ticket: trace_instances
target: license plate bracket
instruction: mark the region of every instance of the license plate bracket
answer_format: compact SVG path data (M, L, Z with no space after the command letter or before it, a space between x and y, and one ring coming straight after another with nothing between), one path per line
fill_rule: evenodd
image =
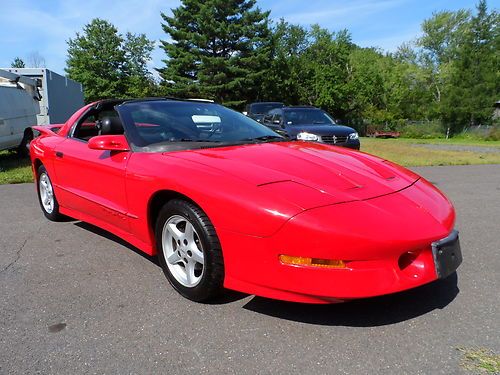
M453 230L449 236L438 241L432 243L432 250L436 271L438 278L443 279L445 278L454 272L462 262L462 256L458 232L459 231Z

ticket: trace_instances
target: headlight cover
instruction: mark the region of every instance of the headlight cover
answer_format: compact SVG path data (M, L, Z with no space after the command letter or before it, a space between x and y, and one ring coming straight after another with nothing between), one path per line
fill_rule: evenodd
M297 134L297 138L298 140L309 141L318 141L319 139L319 137L317 135L306 132L302 132Z
M353 132L355 133L350 133L349 135L349 139L354 140L360 139L359 138L359 136L357 132Z

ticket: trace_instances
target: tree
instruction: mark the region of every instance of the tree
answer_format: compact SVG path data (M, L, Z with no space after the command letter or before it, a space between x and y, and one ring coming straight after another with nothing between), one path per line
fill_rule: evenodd
M492 103L498 100L499 84L498 68L499 64L498 50L500 42L500 21L498 13L494 11L489 12L485 0L480 0L477 5L475 15L469 10L461 10L454 12L438 12L422 24L423 36L418 40L418 45L421 49L419 56L419 64L425 70L428 77L429 87L434 93L435 115L454 133L461 131L467 126L490 122Z
M281 19L271 30L270 39L270 46L269 63L268 63L261 81L259 93L256 99L261 100L281 101L292 104L297 104L300 102L299 87L299 78L301 74L299 60L301 55L309 45L308 31L303 26L290 24Z
M46 66L46 61L44 57L37 51L32 51L27 57L27 66L31 68L45 68Z
M116 28L112 24L107 21L96 18L84 27L83 34L77 33L75 39L68 39L68 55L66 72L68 73L68 77L82 83L85 89L85 97L86 101L93 101L103 98L121 97L124 92L124 75L122 69L125 62L125 54L122 48L123 39Z
M11 62L11 67L14 68L25 68L25 64L23 60L20 57L16 57L12 63Z
M126 88L126 96L131 97L144 97L150 95L155 91L155 83L153 79L152 74L148 69L147 63L151 58L151 53L154 48L154 42L147 39L144 34L137 35L127 32L124 40L123 47L125 58L123 69L127 79Z
M164 31L171 36L172 41L161 41L162 47L168 57L163 62L167 65L159 71L164 83L165 90L168 95L187 97L193 96L211 98L228 105L241 106L246 100L257 96L256 89L262 79L269 56L269 49L267 41L269 35L268 18L269 12L262 12L255 4L256 0L207 0L203 2L196 0L183 0L180 6L172 10L172 18L162 13Z
M498 49L500 45L500 18L498 12L494 11L488 12L486 1L479 0L476 13L470 20L455 61L450 69L449 76L450 85L448 90L449 94L442 112L443 118L449 125L452 130L456 132L469 125L474 125L490 123L493 103L498 99L500 84L500 78L498 74L499 60Z
M352 103L352 93L348 82L350 77L349 57L354 45L347 30L332 33L314 24L309 32L310 44L301 54L298 62L300 73L297 78L299 87L300 102L321 107L329 111L337 118L344 118L353 110Z
M144 34L136 35L127 32L125 39L110 22L96 18L85 26L82 34L77 33L75 39L68 39L68 57L66 70L68 77L82 83L84 87L86 101L93 101L103 98L129 97L146 96L154 84L147 66L153 46L153 42L149 41Z

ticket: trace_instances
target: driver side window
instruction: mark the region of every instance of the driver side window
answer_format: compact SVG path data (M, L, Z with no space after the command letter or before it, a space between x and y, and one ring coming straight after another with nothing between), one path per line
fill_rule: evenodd
M95 136L99 135L99 130L97 126L97 116L94 114L88 114L81 119L76 126L73 132L72 137L82 140L86 142L91 138Z
M78 122L72 134L72 137L86 142L92 137L100 135L100 121L105 117L118 117L118 113L114 110L102 110L98 112L92 112L88 113L81 118Z

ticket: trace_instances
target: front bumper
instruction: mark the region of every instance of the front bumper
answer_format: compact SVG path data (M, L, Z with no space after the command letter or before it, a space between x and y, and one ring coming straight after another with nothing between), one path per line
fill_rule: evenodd
M265 238L245 236L234 233L223 233L221 237L223 249L228 249L235 243L238 251L223 251L227 271L225 284L227 288L267 297L299 302L318 303L328 303L387 294L414 288L438 279L433 248L449 235L453 227L454 211L446 199L436 190L427 191L427 183L421 181L400 192L368 200L322 207L303 212L289 221L273 236ZM283 265L279 260L280 254L325 259L345 260L346 268L331 269L308 266ZM451 265L446 274L454 267L458 267L460 262ZM433 200L433 207L427 200ZM424 208L433 209L432 213Z
M359 139L352 140L348 138L345 141L341 142L334 143L331 141L326 141L328 142L323 141L322 137L321 136L319 141L320 143L324 143L330 145L339 146L357 150L361 149L360 148L360 143Z

